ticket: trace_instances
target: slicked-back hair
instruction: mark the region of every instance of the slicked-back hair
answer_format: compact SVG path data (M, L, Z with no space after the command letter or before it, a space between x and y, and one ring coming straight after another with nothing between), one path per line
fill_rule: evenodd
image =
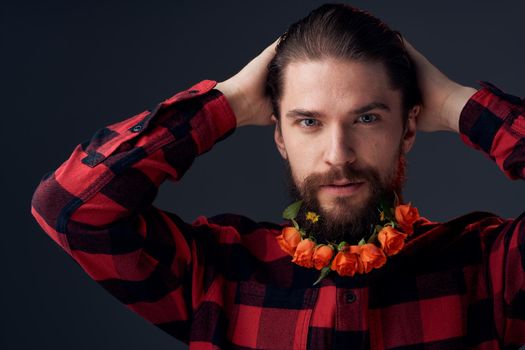
M327 58L352 60L359 62L380 62L384 64L392 90L401 90L402 102L403 131L405 128L409 110L415 105L421 103L421 96L417 83L417 77L415 67L407 52L401 35L398 31L392 30L382 21L365 11L344 3L327 3L313 10L307 16L292 24L288 29L279 39L276 49L276 54L269 64L266 85L266 93L270 98L275 117L280 121L281 113L279 106L283 91L284 71L287 65L294 61L300 61L319 60Z

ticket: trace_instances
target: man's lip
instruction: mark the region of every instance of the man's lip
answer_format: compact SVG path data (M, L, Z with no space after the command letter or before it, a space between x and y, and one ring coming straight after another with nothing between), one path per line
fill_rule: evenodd
M346 185L355 184L363 183L364 181L349 182L347 181L338 181L336 182L324 185L322 186L342 186Z

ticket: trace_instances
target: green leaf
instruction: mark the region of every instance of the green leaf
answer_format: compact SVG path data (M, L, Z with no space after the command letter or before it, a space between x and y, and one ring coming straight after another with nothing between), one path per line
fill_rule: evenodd
M283 212L283 217L286 219L292 219L296 217L303 201L302 200L298 200L300 201L297 201L288 206Z
M371 243L375 240L378 235L379 232L382 228L382 226L376 225L375 229L373 233L369 238L367 242L367 243Z
M306 231L302 229L299 229L299 231L302 237L304 238L308 235Z
M398 206L400 202L399 198L397 194L398 193L394 191L395 198L394 207L397 207Z
M322 268L318 279L314 282L312 286L315 286L317 284L328 275L330 271L331 271L330 266L325 266L327 267Z
M343 241L339 243L337 247L338 252L339 251L348 243L344 241Z
M376 232L376 230L373 224L371 224L370 227L370 231L368 235L369 239L368 237L367 243L370 243L372 240L374 236L375 238Z
M393 216L393 211L390 203L385 196L381 196L379 203L380 210L384 212L385 218L387 220L391 220Z
M300 230L298 223L292 218L291 220L294 226L297 230Z
M363 237L359 242L358 244L359 246L362 245L366 244L366 242Z
M381 196L379 202L379 207L381 211L386 211L389 207L386 198L383 196Z

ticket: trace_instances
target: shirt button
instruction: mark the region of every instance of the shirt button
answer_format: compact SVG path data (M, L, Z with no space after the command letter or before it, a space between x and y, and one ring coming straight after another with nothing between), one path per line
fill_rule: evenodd
M356 300L356 296L354 292L350 291L347 291L345 294L345 299L346 303L352 303Z
M133 126L131 130L133 132L138 132L142 130L143 126L139 124L134 126Z

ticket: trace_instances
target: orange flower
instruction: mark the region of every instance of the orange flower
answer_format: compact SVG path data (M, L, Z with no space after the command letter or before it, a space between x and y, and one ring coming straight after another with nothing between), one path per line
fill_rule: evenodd
M395 218L398 224L400 225L404 232L410 235L413 233L413 224L419 217L419 213L417 208L411 206L411 202L407 204L404 204L396 206L395 211Z
M316 247L316 248L313 255L313 263L314 267L318 270L320 270L328 264L332 258L334 253L334 248L330 245L324 245L324 244Z
M371 243L367 243L359 246L360 250L360 258L363 264L366 273L370 272L374 268L378 268L382 266L386 263L386 258L385 254L382 249Z
M399 231L390 226L385 226L378 234L378 239L382 247L385 254L389 256L396 254L403 248L405 239L408 235Z
M276 237L277 241L281 248L283 250L289 254L289 255L293 256L295 252L297 247L301 240L301 235L299 231L294 227L284 227L280 235Z
M313 267L313 261L312 259L316 244L312 240L308 239L302 239L298 245L294 255L292 261L298 265L305 267Z
M357 272L362 274L364 270L364 266L358 255L359 250L358 246L353 245L344 250L340 250L337 254L332 262L331 267L332 270L337 271L338 274L342 276L353 276Z

